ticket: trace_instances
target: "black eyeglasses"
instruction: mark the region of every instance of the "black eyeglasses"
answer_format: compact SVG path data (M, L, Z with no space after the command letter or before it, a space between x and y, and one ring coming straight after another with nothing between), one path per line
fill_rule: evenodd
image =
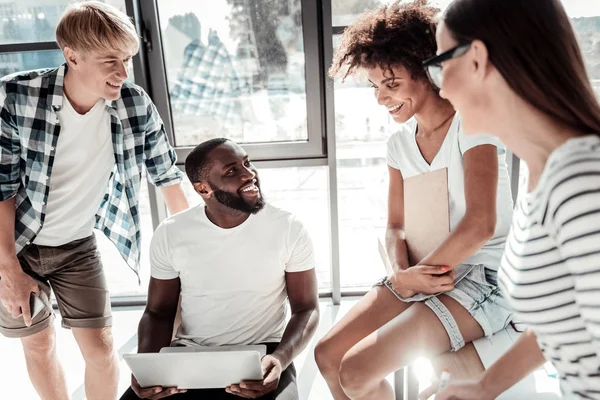
M430 58L424 61L423 64L429 78L433 85L440 89L442 88L443 80L442 62L464 55L471 47L471 43L467 43L465 44L460 44L440 54Z

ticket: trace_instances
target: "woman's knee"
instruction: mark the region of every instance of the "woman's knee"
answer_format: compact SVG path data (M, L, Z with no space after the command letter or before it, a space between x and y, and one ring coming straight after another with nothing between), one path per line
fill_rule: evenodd
M344 356L340 364L339 373L339 381L342 388L348 397L353 398L360 398L370 391L379 382L374 382L368 371L367 371L361 366L362 362L361 359L362 355L350 352Z
M340 365L343 355L344 356L343 352L339 347L335 345L335 337L330 338L326 337L317 342L314 352L315 360L320 371L326 378L332 376L338 376Z

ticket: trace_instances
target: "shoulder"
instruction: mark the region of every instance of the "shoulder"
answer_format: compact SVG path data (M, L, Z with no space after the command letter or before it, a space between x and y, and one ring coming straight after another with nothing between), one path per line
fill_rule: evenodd
M3 84L19 84L27 86L28 85L33 85L37 82L41 82L45 79L49 79L50 78L58 73L58 68L53 68L51 69L41 69L26 71L21 71L10 74L0 78L0 82Z
M541 197L540 201L546 204L543 220L547 218L562 220L569 218L573 215L583 212L587 212L600 207L600 136L591 135L580 138L572 139L558 149L549 157L542 181Z
M286 210L277 207L270 204L271 203L266 203L263 209L257 215L257 217L261 218L263 221L273 223L292 224L295 217L292 213Z
M400 125L399 125L398 129L388 138L387 144L388 150L395 149L409 141L412 136L415 132L416 125L416 121L413 117L405 123Z
M290 234L294 236L299 234L304 231L304 226L301 220L294 214L286 210L274 206L267 203L264 209L257 214L257 217L261 218L264 223L270 225L272 229Z
M125 80L121 89L121 97L118 101L125 103L127 105L133 102L137 106L145 105L146 106L152 104L152 102L149 96L143 88L136 84Z
M200 205L193 206L187 209L176 214L170 216L165 219L161 224L162 225L164 224L170 230L174 229L175 230L183 229L189 226L197 226L199 221L206 219L204 209L204 204L198 204Z
M453 125L456 132L456 140L458 143L459 149L462 155L471 149L478 146L487 144L495 146L498 150L498 154L505 154L505 147L501 141L494 136L487 134L467 134L463 131L461 117L457 112Z
M571 195L577 192L593 188L600 189L600 136L591 135L582 138L572 139L559 148L549 157L548 161L547 170L545 174L548 180L545 185L548 189L547 192L549 197L559 197Z
M41 93L40 89L49 87L51 81L55 81L59 72L59 68L55 68L51 69L42 69L16 72L0 78L0 100L4 101L5 97L11 97L20 94L27 96L32 96L37 95L38 98Z

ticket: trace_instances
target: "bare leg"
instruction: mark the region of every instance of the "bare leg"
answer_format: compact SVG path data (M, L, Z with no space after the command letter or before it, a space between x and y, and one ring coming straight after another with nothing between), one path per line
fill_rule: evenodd
M68 400L69 396L63 370L56 353L56 335L54 326L52 325L46 329L33 335L21 339L25 356L28 373L31 381L35 389L42 400Z
M339 382L339 373L342 360L347 351L360 341L409 308L414 303L405 303L397 299L390 290L382 286L377 286L364 296L318 343L315 349L315 358L318 366L329 387L334 398L338 400L348 399Z
M353 399L361 400L378 399L376 400L393 399L393 392L385 380L387 375L407 365L419 356L432 357L450 350L450 340L447 333L439 319L429 307L422 303L417 303L408 310L362 340L348 351L342 361L340 372L340 381L346 395ZM465 341L470 342L482 336L483 332L481 328L465 308L453 299L441 294L439 298L449 310L455 319Z
M119 372L118 361L113 346L113 340L110 327L104 328L73 328L72 330L80 349L86 364L85 375L85 387L86 395L88 400L111 400L117 398L118 382Z

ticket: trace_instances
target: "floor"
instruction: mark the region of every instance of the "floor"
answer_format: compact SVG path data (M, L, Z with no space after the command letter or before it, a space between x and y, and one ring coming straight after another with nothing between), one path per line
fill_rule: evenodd
M356 302L358 298L344 298L341 306L334 306L330 299L321 299L321 318L319 327L315 337L304 352L295 361L297 370L300 395L300 400L326 400L331 398L325 382L319 373L312 355L317 339L323 336L335 322L341 318ZM28 378L20 344L17 340L0 337L0 353L2 369L0 371L0 399L34 400L38 398ZM130 373L121 355L137 351L137 324L143 312L142 307L113 309L113 332L120 359L120 381L119 392L123 393L129 385ZM69 331L60 327L60 317L55 321L58 334L58 350L65 370L68 386L72 394L72 400L81 400L85 399L83 380L84 363L73 338ZM419 360L415 365L415 372L421 390L428 386L433 372L432 365L426 360ZM507 400L523 399L518 393L514 396L502 397ZM526 396L531 400L546 397ZM389 376L388 380L392 381L393 377Z

